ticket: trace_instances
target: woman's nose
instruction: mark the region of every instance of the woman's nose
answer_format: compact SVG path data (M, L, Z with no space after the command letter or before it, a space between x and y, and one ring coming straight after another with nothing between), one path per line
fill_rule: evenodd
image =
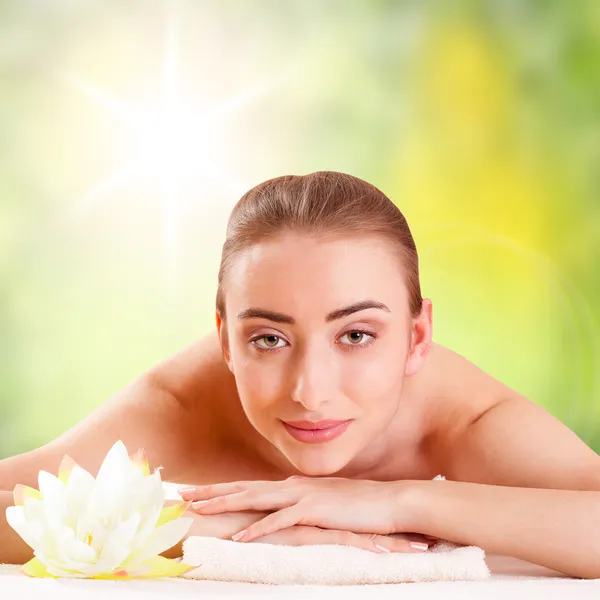
M308 410L316 410L323 404L329 401L332 390L332 383L334 376L332 367L324 357L312 357L310 358L305 358L298 366L291 395L293 400L300 403Z

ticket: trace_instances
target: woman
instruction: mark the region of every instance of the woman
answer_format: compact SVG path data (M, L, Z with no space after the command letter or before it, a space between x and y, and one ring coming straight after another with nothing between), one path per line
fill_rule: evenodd
M144 446L151 464L164 466L164 479L194 484L182 497L192 500L196 522L191 532L273 543L345 543L379 551L419 551L425 535L483 547L487 552L514 556L580 577L600 577L600 536L592 524L600 524L600 458L569 429L539 407L454 352L432 341L432 303L421 296L416 247L403 214L381 191L361 180L342 173L318 172L303 176L285 176L266 181L247 192L235 207L229 220L218 280L215 332L152 368L75 427L44 447L0 462L0 489L11 490L17 482L34 485L39 468L56 472L61 456L68 454L93 473L114 441L121 438L131 450ZM28 560L28 548L0 522L1 562ZM9 491L2 493L5 507L11 502ZM431 480L440 473L448 480Z

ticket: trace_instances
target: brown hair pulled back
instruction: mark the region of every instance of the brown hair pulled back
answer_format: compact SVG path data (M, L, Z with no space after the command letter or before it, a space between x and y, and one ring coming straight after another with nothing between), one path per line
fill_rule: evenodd
M405 217L389 198L374 186L361 179L344 173L331 171L321 171L303 175L286 175L264 181L246 192L235 205L229 218L218 276L218 286L216 300L216 309L221 319L225 320L225 279L231 265L238 253L254 245L287 231L325 237L377 236L388 241L398 254L408 292L411 316L418 316L422 306L417 249Z

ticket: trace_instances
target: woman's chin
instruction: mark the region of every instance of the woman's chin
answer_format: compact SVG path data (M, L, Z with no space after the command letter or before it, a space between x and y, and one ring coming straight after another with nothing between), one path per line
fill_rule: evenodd
M314 477L323 476L332 476L339 471L352 459L352 455L348 452L343 452L340 447L334 448L329 448L327 444L323 445L306 445L300 448L296 447L292 448L287 445L280 448L286 457L293 466L306 476Z

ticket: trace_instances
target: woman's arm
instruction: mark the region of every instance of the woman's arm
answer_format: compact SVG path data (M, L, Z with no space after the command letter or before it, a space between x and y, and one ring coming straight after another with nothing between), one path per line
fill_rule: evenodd
M432 543L422 535L413 533L396 534L392 536L364 533L360 534L345 530L324 529L310 526L297 525L268 534L256 539L258 543L295 546L308 545L326 545L337 544L355 547L377 552L414 552L414 549L409 546L409 542ZM162 554L170 559L182 556L183 541L192 536L214 537L224 539L230 539L233 534L249 526L268 515L269 511L253 511L233 512L210 515L200 515L189 509L185 516L193 518L194 522L183 540Z
M37 476L40 469L55 473L64 455L68 454L81 466L95 475L108 451L117 440L122 440L131 453L143 446L150 464L154 466L162 465L165 470L161 473L164 479L175 481L187 474L192 459L193 437L188 412L178 399L155 383L152 378L144 375L116 394L80 422L54 440L36 449L0 461L0 490L12 490L17 483L37 487Z
M521 396L499 403L471 423L445 454L447 458L443 473L449 481L414 482L418 489L417 496L418 531L461 543L481 546L489 552L513 556L578 577L600 578L600 457L571 430L541 407Z
M276 511L234 538L247 542L297 523L323 528L346 528L352 531L416 532L462 544L479 546L491 553L513 556L577 577L600 578L600 457L562 423L532 403L522 399L512 399L498 404L477 418L448 446L443 471L448 481L406 480L384 482L335 478L292 477L283 481L243 482L198 487L183 495L186 500L205 501L194 508L203 515L235 510L259 509Z
M190 418L189 408L160 384L151 370L120 391L78 424L58 438L39 448L0 461L0 563L24 563L32 557L32 551L6 522L5 509L13 504L12 491L15 485L19 483L38 488L37 473L43 470L56 474L61 460L66 453L80 465L95 476L108 451L117 439L123 441L131 453L143 446L152 466L163 466L162 477L173 481L185 480L194 461L202 456L201 442L193 442L208 437L192 433L202 433L202 427L209 426L209 419Z
M489 553L515 557L562 572L572 577L600 578L600 491L584 491L510 487L450 481L413 481L416 489L412 522L414 530L462 544L479 546Z
M0 491L0 564L23 564L33 557L33 551L12 528L8 524L6 520L6 508L13 505L13 496L12 492L4 491Z

